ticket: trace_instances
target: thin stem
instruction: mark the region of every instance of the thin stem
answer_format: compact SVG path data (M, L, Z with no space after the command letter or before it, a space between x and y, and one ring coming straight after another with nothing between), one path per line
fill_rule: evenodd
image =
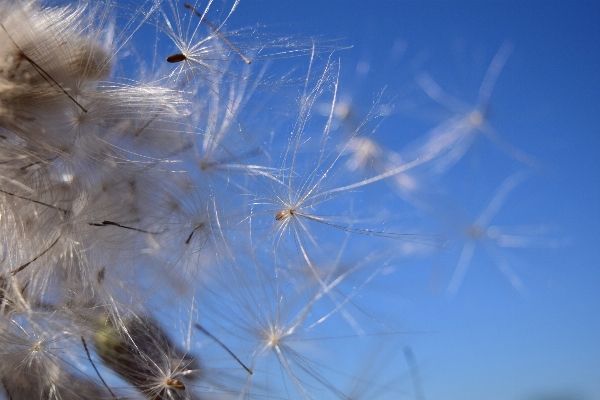
M107 389L114 399L118 399L104 380L99 372L92 359L85 340L83 336L81 336L81 340L83 344L85 352L93 368L101 381Z
M20 56L26 59L42 77L45 80L49 83L53 83L70 99L84 112L87 113L88 111L78 102L48 73L42 68L34 61L25 54L12 38L11 36L2 23L0 25L14 45L20 52Z
M50 246L37 256L35 258L28 262L15 269L10 272L13 276L24 269L29 265L41 257L53 247L57 243L60 238L60 235Z
M114 222L105 220L100 223L88 223L88 225L101 227L102 226L114 226L139 232L144 233L153 234L151 235L156 235L164 233L167 229L160 231L152 232L154 231L149 231L137 228L127 226Z
M217 338L197 323L194 323L195 327L203 333L209 337L214 340L225 350L251 375L253 374L253 371L243 364L243 362L226 346Z

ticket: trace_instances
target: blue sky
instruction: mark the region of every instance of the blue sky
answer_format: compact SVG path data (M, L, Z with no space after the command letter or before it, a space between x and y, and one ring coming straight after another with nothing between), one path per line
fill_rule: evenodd
M341 62L340 94L350 101L356 115L366 115L374 98L385 86L384 101L394 106L373 138L386 147L399 151L451 116L450 110L426 97L415 80L425 73L446 92L472 106L491 59L506 41L514 47L491 94L488 120L503 140L538 160L542 166L513 190L492 222L497 225L521 227L539 242L524 249L499 249L522 278L526 294L519 294L499 271L490 254L478 246L458 293L450 299L443 292L459 259L464 241L451 233L448 248L428 257L405 259L390 288L385 313L409 330L427 332L400 339L412 348L418 361L426 399L577 399L600 399L600 234L599 226L600 76L600 2L551 1L503 2L331 1L242 1L228 24L237 27L260 22L276 33L339 39L353 48L336 53ZM519 169L519 163L481 136L455 167L439 181L444 193L439 199L439 212L476 218L508 176ZM433 226L446 234L459 218L447 218L451 220ZM440 271L442 290L430 287L435 271Z

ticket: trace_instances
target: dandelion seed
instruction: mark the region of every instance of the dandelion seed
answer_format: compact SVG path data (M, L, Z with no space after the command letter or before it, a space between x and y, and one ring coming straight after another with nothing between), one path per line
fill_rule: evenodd
M186 390L185 384L178 378L183 376L192 377L194 372L198 370L195 359L188 357L175 347L170 336L162 328L157 322L145 317L136 317L123 321L121 327L116 326L110 319L104 318L94 335L94 344L100 357L104 363L142 392L152 398L168 398L169 389Z
M170 63L178 63L182 62L191 63L201 66L209 70L214 70L216 66L212 66L205 62L215 59L222 59L222 50L212 49L204 47L206 42L213 37L201 39L198 44L190 45L184 39L176 34L171 28L171 24L165 14L165 19L168 27L169 35L176 43L181 52L167 56L166 61ZM211 23L191 5L184 3L185 7L198 17L219 37L247 64L251 63L249 59L222 34L216 26ZM174 13L178 14L173 4L171 2L171 7ZM179 24L179 21L175 21L177 25L178 30L182 30ZM197 27L193 32L192 37L197 33Z
M224 35L211 23L200 13L193 7L189 3L184 3L184 6L191 11L196 15L201 18L201 20L207 24L211 29L225 41L247 64L251 64L251 61L242 54Z
M505 179L496 191L496 193L490 202L476 220L466 228L467 240L463 246L456 268L447 289L449 295L454 296L457 292L468 269L476 249L478 243L495 242L497 239L498 234L493 227L488 226L493 218L494 218L506 201L508 196L528 175L528 171L519 171ZM513 287L519 291L523 291L523 284L521 280L509 265L498 254L494 254L494 260L497 264L499 269L508 279ZM493 251L491 247L486 245L487 251Z
M410 157L436 152L438 156L432 161L436 174L442 174L458 162L472 145L480 132L511 157L530 167L537 167L539 163L535 159L516 147L504 141L486 120L486 116L492 91L501 72L514 46L508 42L504 42L492 60L481 84L475 106L471 107L445 93L429 75L425 74L420 75L417 80L419 84L430 98L452 111L455 115L447 121L441 124L426 135L425 143L421 144L414 150L410 152Z
M373 177L354 183L327 189L327 185L333 186L332 182L341 172L340 164L349 141L331 151L323 146L318 151L316 166L310 165L311 169L304 176L299 170L299 159L300 147L304 140L303 127L308 124L312 108L322 94L327 83L331 82L333 99L331 103L330 112L322 130L321 146L325 145L331 133L331 122L336 104L338 79L333 69L334 65L330 63L326 67L314 88L310 89L303 98L295 130L291 136L283 156L284 163L289 162L288 177L280 180L267 175L275 184L273 191L277 193L272 198L264 199L265 203L274 204L279 210L274 217L278 223L271 233L279 232L279 239L287 232L293 234L304 258L308 258L303 237L317 247L318 243L301 220L315 222L348 232L406 240L418 240L418 235L410 234L402 234L350 227L336 222L333 218L317 215L314 210L346 194L383 180L394 177L428 161L436 155L431 154L385 171ZM366 123L366 120L354 132L350 140L357 135ZM287 164L280 168L286 170ZM284 193L278 193L280 189ZM367 120L374 116L370 115Z

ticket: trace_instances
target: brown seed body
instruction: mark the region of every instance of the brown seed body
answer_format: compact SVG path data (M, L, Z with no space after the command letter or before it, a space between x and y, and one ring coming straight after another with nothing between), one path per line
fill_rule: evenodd
M290 217L293 213L292 210L281 210L275 217L275 219L278 221L282 220L282 219Z
M176 379L172 379L170 378L166 380L166 385L175 389L181 390L185 390L185 385L180 381Z
M172 63L176 63L181 62L187 59L187 58L184 54L178 53L167 57L166 60L167 62Z

